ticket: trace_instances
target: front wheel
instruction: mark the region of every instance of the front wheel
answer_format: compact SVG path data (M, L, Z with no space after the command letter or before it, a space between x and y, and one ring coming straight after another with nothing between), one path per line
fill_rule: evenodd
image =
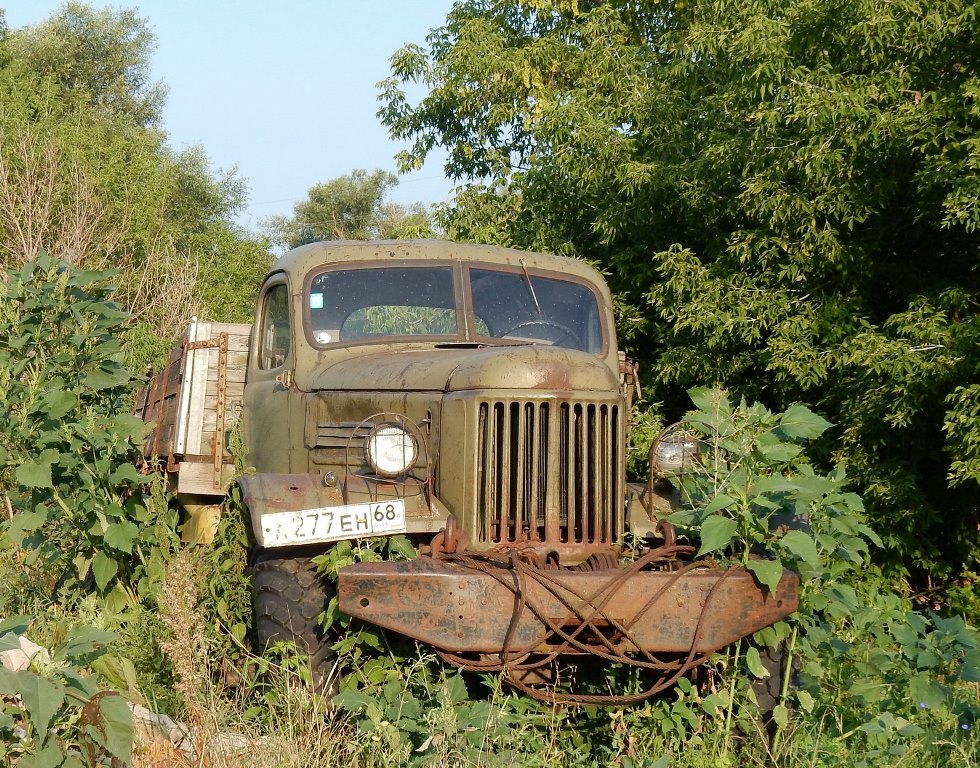
M763 668L769 672L770 676L752 681L752 686L762 717L767 720L771 718L776 707L781 703L787 704L783 699L784 682L789 674L789 680L786 686L789 690L794 690L799 686L796 678L801 666L799 656L790 652L786 642L779 643L776 647L763 647L759 649L760 658Z
M310 557L263 550L254 558L251 568L253 605L258 652L263 652L278 641L291 641L300 652L308 654L314 686L323 693L335 693L339 682L335 655L317 619L336 592L335 586L320 575Z

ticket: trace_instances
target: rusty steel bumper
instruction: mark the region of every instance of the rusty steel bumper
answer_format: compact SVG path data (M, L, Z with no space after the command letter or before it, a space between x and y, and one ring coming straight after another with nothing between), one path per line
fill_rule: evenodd
M781 619L797 609L799 577L786 570L775 593L769 594L744 568L723 569L694 565L683 569L628 572L616 567L593 571L512 569L503 564L455 562L424 557L417 560L359 563L341 569L339 576L339 608L346 614L414 638L446 652L459 654L548 653L558 643L564 643L564 652L589 653L589 644L621 653L710 653Z

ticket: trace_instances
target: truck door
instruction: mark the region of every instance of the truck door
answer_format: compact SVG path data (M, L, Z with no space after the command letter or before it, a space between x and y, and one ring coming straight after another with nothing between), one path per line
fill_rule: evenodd
M290 472L290 458L291 450L289 407L295 356L290 308L290 292L287 276L281 273L271 277L263 287L260 295L250 354L248 375L244 398L243 424L249 462L258 472L286 473Z

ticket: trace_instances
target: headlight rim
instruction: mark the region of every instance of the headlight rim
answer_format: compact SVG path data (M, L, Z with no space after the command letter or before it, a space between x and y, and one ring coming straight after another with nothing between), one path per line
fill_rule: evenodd
M364 444L364 452L365 460L374 472L380 477L387 479L393 479L407 475L418 460L420 450L419 441L412 429L408 428L405 424L394 421L386 420L374 425L365 437ZM378 460L377 450L373 451L381 432L387 429L400 431L402 441L406 439L411 446L411 455L409 460L400 464L397 470L392 467L383 466Z

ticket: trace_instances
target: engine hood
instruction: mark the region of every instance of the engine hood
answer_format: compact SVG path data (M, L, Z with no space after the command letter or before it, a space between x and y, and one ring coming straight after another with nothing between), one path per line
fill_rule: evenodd
M449 347L420 350L386 350L349 356L334 362L322 362L311 378L313 390L354 391L455 391L479 389L538 389L552 391L616 391L619 387L618 378L602 358L580 351L547 346L521 345L474 348Z

